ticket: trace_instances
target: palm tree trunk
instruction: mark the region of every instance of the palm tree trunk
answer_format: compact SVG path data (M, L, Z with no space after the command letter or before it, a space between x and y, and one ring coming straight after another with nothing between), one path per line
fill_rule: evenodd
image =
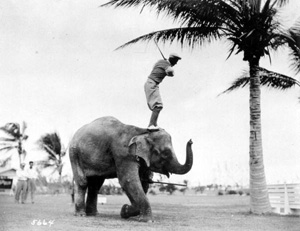
M259 214L263 214L271 211L268 192L267 189L265 173L264 169L262 141L261 124L260 91L260 87L259 72L257 68L259 65L259 60L249 63L250 67L250 164L250 209L252 213Z
M19 160L20 164L25 160L24 159L24 158L23 156L23 160L22 162L22 152L23 154L22 142L20 138L18 141L18 148Z
M61 156L59 153L58 157L59 155L59 165L58 169L59 177L59 182L61 185L61 181L62 167L62 163Z

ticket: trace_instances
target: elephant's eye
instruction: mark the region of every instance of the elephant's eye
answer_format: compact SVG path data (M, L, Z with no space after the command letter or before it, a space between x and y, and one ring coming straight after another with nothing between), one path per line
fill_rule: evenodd
M170 150L164 150L161 154L162 158L166 160L167 160L171 159L171 155L172 157L171 152Z
M158 155L159 155L159 150L155 148L152 150L153 154Z

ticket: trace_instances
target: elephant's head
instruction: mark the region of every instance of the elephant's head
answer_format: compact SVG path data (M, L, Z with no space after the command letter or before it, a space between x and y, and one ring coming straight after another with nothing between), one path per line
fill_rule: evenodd
M169 173L180 174L185 174L190 171L193 163L193 155L191 147L192 141L188 141L186 148L186 160L185 164L181 165L178 161L173 148L172 144L171 137L166 131L161 129L161 130L154 132L133 137L129 142L129 146L131 154L135 155L143 159L151 171L167 175L169 178Z

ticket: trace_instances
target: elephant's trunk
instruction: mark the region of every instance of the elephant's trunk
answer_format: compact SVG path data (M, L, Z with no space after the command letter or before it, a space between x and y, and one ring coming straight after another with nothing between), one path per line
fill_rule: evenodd
M192 146L192 142L190 139L187 143L186 148L186 161L184 165L181 165L176 158L176 157L172 160L169 166L168 171L175 174L185 174L191 170L193 163L193 154L191 146Z

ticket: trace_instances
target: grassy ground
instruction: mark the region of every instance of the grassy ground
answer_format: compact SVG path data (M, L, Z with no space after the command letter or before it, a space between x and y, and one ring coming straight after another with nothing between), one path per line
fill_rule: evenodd
M164 195L148 196L150 201L155 222L153 223L143 223L137 222L137 218L123 219L119 215L121 207L124 203L128 203L127 196L107 196L107 204L101 205L99 203L98 208L100 215L96 217L77 217L73 215L74 207L71 203L71 199L69 195L60 195L56 196L48 195L36 195L36 204L15 204L12 196L0 196L0 230L8 231L29 230L48 230L79 231L83 230L87 231L94 230L140 230L144 231L153 230L157 230L161 231L170 230L174 231L179 230L222 230L239 231L243 230L300 231L300 217L292 216L281 216L277 215L259 216L249 214L249 197L243 196L221 196L173 195L175 196ZM38 222L39 219L42 223L44 219L44 225Z

